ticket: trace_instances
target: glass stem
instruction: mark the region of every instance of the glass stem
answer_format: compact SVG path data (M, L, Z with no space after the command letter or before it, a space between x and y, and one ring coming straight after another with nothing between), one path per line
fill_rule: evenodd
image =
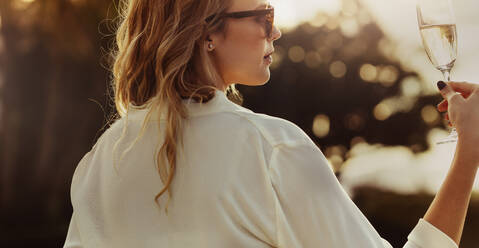
M441 70L441 71L443 75L445 81L446 79L446 82L450 82L450 69L444 69L446 70Z

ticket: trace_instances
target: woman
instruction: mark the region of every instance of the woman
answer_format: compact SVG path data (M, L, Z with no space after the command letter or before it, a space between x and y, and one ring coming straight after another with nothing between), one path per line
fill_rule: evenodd
M233 83L255 86L268 82L273 42L282 35L273 24L274 11L265 0L131 0L124 5L124 15L117 36L118 49L114 66L115 100L117 109L122 117L109 128L80 162L72 179L71 196L74 211L64 247L326 247L330 248L361 247L389 247L341 188L322 153L302 130L290 122L281 119L254 113L228 100L226 92L236 93ZM449 116L460 135L456 157L444 183L428 211L411 233L406 247L458 247L479 156L471 149L479 140L475 127L479 125L479 113L473 106L479 99L476 87L469 84L450 84L463 93L467 100L453 93L452 87L442 83L443 93L449 100L438 107L443 111L449 108Z

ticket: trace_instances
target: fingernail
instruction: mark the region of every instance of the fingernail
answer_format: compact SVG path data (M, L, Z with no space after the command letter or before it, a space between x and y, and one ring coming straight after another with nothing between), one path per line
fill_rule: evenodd
M437 86L439 89L440 90L441 90L445 87L447 86L443 81L439 81L437 84Z

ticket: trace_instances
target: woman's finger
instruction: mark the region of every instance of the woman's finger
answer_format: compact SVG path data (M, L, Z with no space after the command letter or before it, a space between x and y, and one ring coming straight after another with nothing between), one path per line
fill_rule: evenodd
M465 82L448 82L448 84L454 91L459 92L463 95L464 98L467 98L471 93L471 92L475 90L476 86L477 85Z
M463 96L463 98L467 99L472 93L473 92L478 90L478 86L474 84L463 82L448 82L449 86L455 91ZM438 111L442 112L446 112L448 109L448 104L447 100L443 100L442 102L437 105L437 107Z
M474 99L472 100L475 101L477 105L478 102L479 104L479 85L478 85L471 94L472 95L474 96L470 97Z
M448 102L445 100L442 101L442 102L437 105L437 107L438 111L442 112L446 112L448 109Z
M447 100L449 105L450 104L453 105L460 104L464 103L465 99L463 98L461 94L456 93L449 85L442 81L439 81L437 84L443 98Z

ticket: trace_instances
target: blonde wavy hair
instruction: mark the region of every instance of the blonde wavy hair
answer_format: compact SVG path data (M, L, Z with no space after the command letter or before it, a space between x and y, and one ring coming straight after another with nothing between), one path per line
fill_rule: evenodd
M225 35L226 23L217 16L221 13L225 12L231 4L231 0L120 0L118 28L116 32L116 47L112 52L113 59L112 70L115 107L120 117L128 119L128 113L131 106L148 107L148 111L139 134L135 140L120 156L120 160L134 145L141 137L152 114L164 115L166 119L165 136L163 143L155 158L159 174L164 186L153 200L159 205L159 197L168 190L168 201L164 210L168 214L168 204L172 195L169 187L175 174L178 145L182 145L181 126L182 120L188 118L186 109L181 100L188 99L202 103L208 101L214 97L218 82L223 82L206 47L207 35L216 32L221 32ZM237 102L243 99L232 83L226 91L229 97ZM115 145L113 151L117 149L118 145L125 136L128 122L126 120L122 135ZM158 129L162 124L158 122Z

